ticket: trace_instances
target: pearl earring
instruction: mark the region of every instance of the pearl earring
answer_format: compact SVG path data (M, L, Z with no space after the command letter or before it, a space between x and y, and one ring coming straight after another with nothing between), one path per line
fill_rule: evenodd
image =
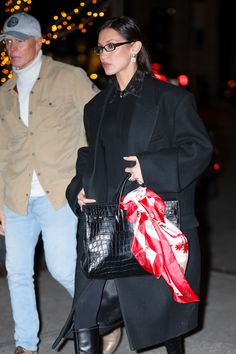
M132 54L131 57L131 61L132 63L136 63L137 57L137 55L136 54Z

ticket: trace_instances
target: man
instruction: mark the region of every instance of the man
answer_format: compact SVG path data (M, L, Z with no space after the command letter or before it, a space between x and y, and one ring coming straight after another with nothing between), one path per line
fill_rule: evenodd
M15 329L16 354L37 354L38 344L39 321L36 304L34 285L34 254L40 231L42 235L46 263L51 274L73 297L74 291L74 279L76 256L76 237L77 221L65 200L65 190L75 172L75 163L78 147L86 145L82 118L84 106L98 91L82 69L55 61L43 55L41 49L41 28L37 19L25 13L14 14L5 22L0 40L4 40L13 68L13 77L0 90L0 235L5 233L6 249L6 265Z

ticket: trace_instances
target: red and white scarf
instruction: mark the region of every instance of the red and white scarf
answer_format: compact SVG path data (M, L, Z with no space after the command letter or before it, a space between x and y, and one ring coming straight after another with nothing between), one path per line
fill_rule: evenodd
M165 208L165 204L161 197L156 194L146 187L140 187L122 197L120 204L121 209L128 211L126 217L128 221L134 223L134 236L131 250L137 260L144 269L158 278L163 277L169 286L172 292L174 300L180 303L186 303L199 301L198 297L192 289L184 275L188 260L188 241L185 235L172 223L168 219L164 217Z

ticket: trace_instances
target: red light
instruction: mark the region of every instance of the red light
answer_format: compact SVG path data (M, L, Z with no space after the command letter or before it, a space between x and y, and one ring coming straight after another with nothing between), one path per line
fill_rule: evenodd
M235 88L236 84L235 80L228 80L227 85L227 87L231 89Z
M189 81L188 77L186 76L188 75L181 74L183 75L179 75L178 78L179 83L181 86L185 86L188 85Z
M167 77L161 74L155 73L154 72L154 76L158 79L162 81L168 81Z
M213 164L213 168L215 171L219 171L220 169L220 164L216 162Z
M153 63L151 64L153 71L158 71L162 68L161 64L157 63Z

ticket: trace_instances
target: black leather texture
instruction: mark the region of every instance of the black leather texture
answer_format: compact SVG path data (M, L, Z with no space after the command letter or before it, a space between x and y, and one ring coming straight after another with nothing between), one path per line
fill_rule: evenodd
M125 217L125 212L119 208L119 202L124 186L128 179L127 177L121 185L119 196L117 203L105 204L88 204L83 207L83 211L81 217L84 219L86 230L84 241L84 253L80 263L83 270L88 278L99 278L114 279L114 278L149 274L141 267L131 252L131 247L134 233L133 230L133 224L127 221ZM166 209L165 216L179 227L179 204L177 200L166 201Z

